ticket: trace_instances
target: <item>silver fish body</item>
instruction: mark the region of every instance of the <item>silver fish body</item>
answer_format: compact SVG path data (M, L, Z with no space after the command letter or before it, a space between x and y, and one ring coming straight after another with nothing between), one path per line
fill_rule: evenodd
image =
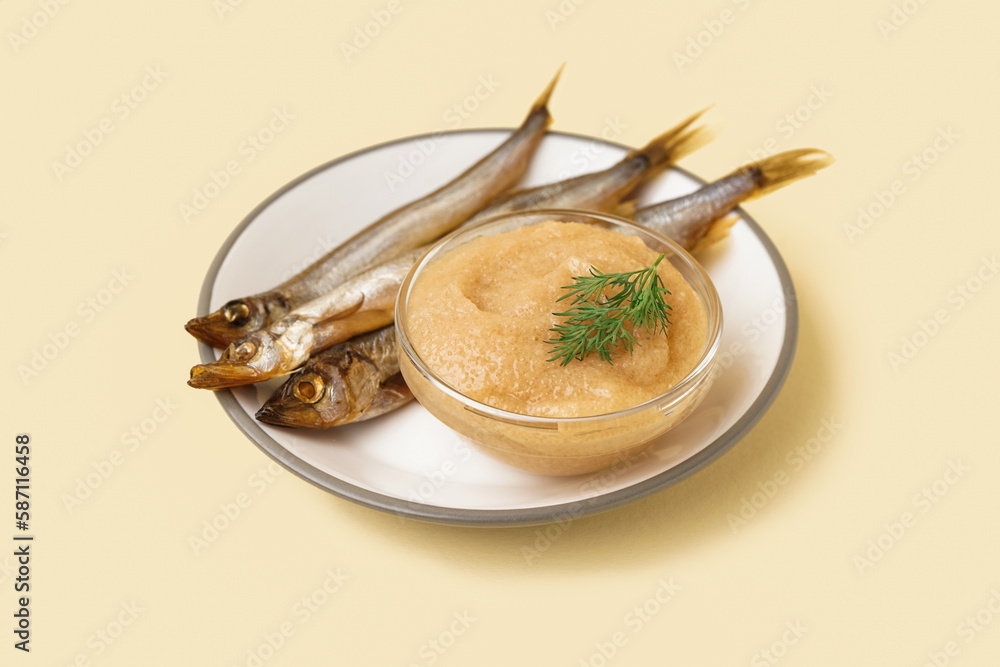
M568 208L612 212L640 186L678 160L706 143L710 137L704 128L691 128L692 124L702 115L704 111L692 115L671 129L653 139L641 149L631 151L617 163L606 169L555 182L509 192L498 197L473 217L470 222L505 213L548 208Z
M339 285L330 292L300 306L266 328L253 332L225 349L217 361L198 365L191 369L189 385L198 388L217 390L258 382L288 374L306 362L311 354L347 340L356 335L392 324L396 297L399 287L410 269L425 252L426 248L418 248L360 274Z
M267 401L256 414L257 420L274 425L303 428L325 428L372 418L401 406L413 399L399 372L394 326L388 327L360 336L316 354Z
M391 212L362 230L293 277L269 291L230 301L217 311L207 316L192 319L185 326L187 331L203 342L221 348L237 342L250 332L261 329L303 303L327 293L342 282L367 269L431 242L457 227L521 178L552 120L547 104L558 78L558 72L518 129L495 149L452 181L426 196Z
M697 251L708 242L714 242L725 235L733 221L724 218L742 202L762 195L814 174L831 163L833 159L827 153L814 149L801 149L780 153L737 169L726 176L700 188L691 194L636 210L633 217L635 222L671 238L690 251Z

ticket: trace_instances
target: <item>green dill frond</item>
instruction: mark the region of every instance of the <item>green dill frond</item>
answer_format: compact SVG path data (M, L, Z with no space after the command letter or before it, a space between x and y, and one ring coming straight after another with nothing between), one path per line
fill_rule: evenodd
M668 294L656 269L665 256L661 253L652 265L638 271L619 273L605 273L592 266L589 276L575 276L572 285L563 287L568 291L557 301L572 298L574 302L569 310L553 314L568 319L549 330L558 336L545 342L554 346L553 355L547 361L559 360L564 366L574 359L583 360L595 351L602 360L612 364L612 352L622 346L631 355L637 342L631 330L631 326L666 334L671 307L666 303L664 296ZM609 289L615 290L609 296L604 293Z

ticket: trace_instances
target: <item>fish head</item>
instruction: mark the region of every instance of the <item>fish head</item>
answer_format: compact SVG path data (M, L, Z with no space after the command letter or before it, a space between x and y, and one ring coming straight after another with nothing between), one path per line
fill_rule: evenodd
M241 341L250 333L266 326L271 316L264 300L259 297L246 297L229 301L218 310L206 316L193 318L185 324L185 329L193 336L200 341L217 348L225 348L230 345Z
M321 376L314 372L299 372L294 375L258 410L255 416L258 420L271 425L315 429L324 428L330 424L324 424L323 413L327 412L329 385Z
M268 331L256 331L237 343L231 343L222 353L218 361L194 366L191 370L188 383L191 387L216 390L258 382L276 376L275 369L279 368L282 358L282 349Z
M368 359L359 359L349 354L338 359L337 363L327 363L315 358L288 380L261 408L255 415L257 419L265 423L281 426L321 429L356 421L367 409L373 401L379 386L377 371Z

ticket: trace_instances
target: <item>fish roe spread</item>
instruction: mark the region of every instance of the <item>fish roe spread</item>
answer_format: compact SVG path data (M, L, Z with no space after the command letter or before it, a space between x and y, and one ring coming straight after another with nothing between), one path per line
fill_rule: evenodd
M492 236L479 237L447 253L426 266L412 286L408 299L410 341L419 357L445 382L480 403L518 414L549 417L577 417L602 414L635 406L657 397L686 377L700 361L707 334L707 316L701 301L679 272L667 260L660 263L657 270L669 294L664 297L671 308L668 335L634 329L637 343L631 356L625 349L614 350L611 365L594 354L564 366L558 361L546 361L554 355L550 329L563 320L552 314L570 309L571 299L557 302L575 276L588 275L592 266L606 273L630 272L649 267L659 255L638 239L591 225L550 221Z

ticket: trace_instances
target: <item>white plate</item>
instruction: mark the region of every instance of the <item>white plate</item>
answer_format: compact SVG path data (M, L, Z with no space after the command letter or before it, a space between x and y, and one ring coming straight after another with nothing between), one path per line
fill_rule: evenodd
M638 458L601 473L567 478L537 476L508 467L471 448L417 404L369 421L317 432L276 428L254 421L253 415L281 381L216 392L225 410L244 433L267 454L300 477L332 493L373 508L420 519L461 524L526 524L560 520L603 510L634 500L678 481L714 460L736 443L764 413L784 382L794 353L797 331L797 311L793 286L781 257L759 226L742 212L730 238L700 257L721 296L725 324L720 347L722 370L704 402L684 423L655 442ZM329 162L292 181L257 207L236 229L217 254L204 283L197 315L204 316L234 298L267 290L287 278L378 217L445 184L509 136L510 130L473 130L415 137L375 146ZM609 166L625 155L626 147L580 136L549 132L542 143L523 184L534 185ZM651 203L686 194L703 182L680 169L670 170L645 187L640 203ZM202 362L215 361L219 352L201 344Z

